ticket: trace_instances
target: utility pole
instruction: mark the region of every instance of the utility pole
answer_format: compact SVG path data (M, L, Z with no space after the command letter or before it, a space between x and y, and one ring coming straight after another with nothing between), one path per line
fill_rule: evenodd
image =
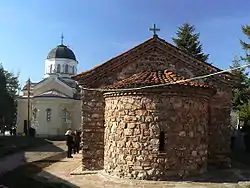
M28 89L27 87L28 91L28 110L27 125L27 134L29 137L30 123L30 92L31 82L29 77L28 82Z

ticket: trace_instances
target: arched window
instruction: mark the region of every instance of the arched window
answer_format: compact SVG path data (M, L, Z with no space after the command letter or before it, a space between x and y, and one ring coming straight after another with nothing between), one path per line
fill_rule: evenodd
M72 66L72 74L75 74L75 66Z
M46 111L46 120L49 121L51 120L51 114L52 110L49 108L47 108Z
M59 63L57 66L57 73L60 73L61 71L61 65Z
M50 66L50 71L48 72L52 73L52 63Z
M66 123L68 119L68 114L69 114L66 108L64 108L63 111L63 121Z
M68 72L69 67L67 63L65 66L65 73L69 73Z

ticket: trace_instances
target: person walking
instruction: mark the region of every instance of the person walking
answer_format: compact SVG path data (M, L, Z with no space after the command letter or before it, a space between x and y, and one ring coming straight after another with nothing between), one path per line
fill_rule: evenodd
M66 149L68 149L67 152L67 158L73 158L72 153L73 141L72 132L73 131L69 130L65 133L66 139L66 143L68 148Z
M76 131L72 132L73 141L73 145L72 150L73 150L73 154L76 154L76 145L75 138L76 134L75 136L75 132Z

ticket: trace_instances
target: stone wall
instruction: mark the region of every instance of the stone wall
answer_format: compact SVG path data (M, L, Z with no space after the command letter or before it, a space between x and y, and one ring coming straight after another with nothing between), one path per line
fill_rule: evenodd
M156 179L160 180L169 177L180 177L199 174L206 171L207 163L207 147L208 99L198 95L189 95L187 89L184 94L176 93L172 90L173 93L167 93L162 91L159 93L137 93L105 94L105 135L104 168L107 173L115 176L142 179ZM159 141L163 131L164 135L164 140ZM162 150L158 147L164 145Z
M82 132L83 130L82 138L83 146L82 153L83 159L82 157L83 170L96 170L103 169L104 149L104 103L102 94L98 92L94 91L83 91L82 94L82 116L81 114L82 120L81 119L82 127Z
M217 94L213 96L213 99L211 103L210 114L210 119L208 128L209 130L209 141L208 156L210 164L215 165L222 167L226 167L230 166L230 152L231 154L230 145L230 140L231 136L229 128L230 122L231 103L232 95L232 88L229 86L218 77L214 76L205 79L197 80L200 83L208 83L213 86L217 88ZM115 76L117 80L123 79L132 75L132 74L149 70L162 70L167 69L186 78L188 78L208 74L208 72L204 72L194 63L190 65L186 64L187 63L174 56L170 53L161 52L157 51L150 51L132 64L129 65L122 68L121 72ZM220 81L215 79L220 79Z
M106 70L105 68L100 72L104 75L100 76L98 72L94 74L97 78L93 80L89 80L87 75L82 81L81 79L82 85L86 85L86 87L95 88L99 88L106 85L112 84L118 81L128 77L136 73L144 71L153 70L163 70L168 69L168 70L187 78L203 75L210 73L209 69L205 67L201 68L200 65L195 62L166 50L159 50L159 48L156 48L146 51L139 56L120 59L114 65L120 67L120 69L110 70ZM227 84L223 79L218 76L214 76L209 78L209 79L198 81L208 83L218 88L218 94L215 95L211 104L209 126L208 125L209 133L209 147L208 149L209 157L213 163L221 163L221 161L228 161L228 157L230 153L229 147L230 143L230 134L228 133L229 117L230 117L231 89L226 86ZM90 107L90 114L92 113L92 109ZM88 100L82 99L86 101Z
M212 99L210 103L210 120L208 129L209 133L209 148L208 150L209 164L214 165L216 165L224 168L225 167L231 167L230 154L231 153L230 146L231 132L229 127L230 125L231 100L232 96L232 89L229 87L221 87L217 86L217 93Z

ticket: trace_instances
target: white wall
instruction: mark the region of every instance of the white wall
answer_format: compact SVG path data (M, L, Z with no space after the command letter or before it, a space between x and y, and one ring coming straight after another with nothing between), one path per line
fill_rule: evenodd
M24 127L24 120L27 120L28 118L28 100L26 99L18 99L17 102L17 133L23 133ZM31 110L31 104L30 106L30 112ZM30 116L31 118L31 113Z
M70 96L71 97L73 97L74 92L73 89L63 83L62 84L58 83L62 81L58 81L57 78L54 78L50 77L50 78L39 85L35 86L33 92L34 95L37 95L49 90L54 89L66 94Z
M80 112L81 104L80 106L81 101L79 100L66 99L54 98L35 98L31 100L31 106L38 109L36 121L38 122L38 126L36 127L36 131L37 135L43 136L54 135L63 135L68 128L72 128L74 130L80 128L81 120ZM27 117L27 99L18 100L18 114L17 129L17 133L23 133L23 122ZM64 122L63 117L63 110L65 107L71 115L69 119L71 123L68 124ZM51 108L51 120L47 122L46 109ZM32 109L30 109L30 120L33 125L32 116Z
M45 62L45 72L44 77L47 78L51 72L50 68L52 64L52 72L53 74L55 69L57 74L57 66L59 65L61 66L61 70L59 74L65 76L69 76L77 73L77 66L78 62L74 60L63 58L57 58L53 59L46 59ZM68 65L68 73L65 73L65 66ZM73 72L73 68L74 66L74 70Z

